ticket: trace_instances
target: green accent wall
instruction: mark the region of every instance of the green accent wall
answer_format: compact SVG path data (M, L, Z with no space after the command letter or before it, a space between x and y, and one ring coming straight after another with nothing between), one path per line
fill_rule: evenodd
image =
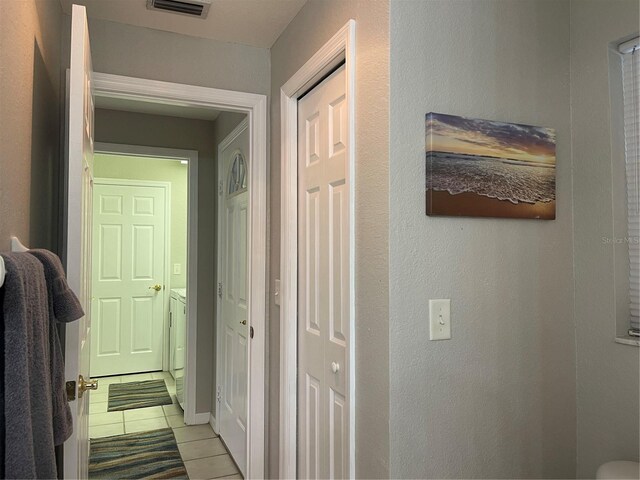
M187 274L187 201L188 197L187 180L188 167L175 160L171 160L129 156L98 154L94 155L94 178L101 178L156 181L169 182L171 186L170 221L170 284L166 288L186 288ZM180 264L180 274L174 274L174 264Z

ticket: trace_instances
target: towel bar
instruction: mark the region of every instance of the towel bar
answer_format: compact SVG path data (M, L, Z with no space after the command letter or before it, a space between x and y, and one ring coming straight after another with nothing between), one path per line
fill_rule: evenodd
M28 248L23 245L17 237L13 236L11 239L11 252L25 252L29 250ZM6 274L6 270L3 258L0 255L0 287L3 286Z

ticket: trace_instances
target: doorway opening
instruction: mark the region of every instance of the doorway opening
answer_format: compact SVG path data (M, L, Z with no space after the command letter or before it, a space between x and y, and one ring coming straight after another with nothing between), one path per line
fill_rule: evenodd
M90 376L99 378L103 388L92 396L90 408L90 437L126 428L124 422L118 427L114 422L130 415L107 415L108 392L112 383L139 383L139 390L155 385L164 393L164 387L174 403L186 408L184 385L187 286L194 287L197 307L197 252L189 253L189 237L197 233L197 215L189 215L189 193L197 184L197 151L96 143L94 155L92 254L92 326ZM176 297L182 299L182 310L171 300ZM135 424L126 429L133 430Z
M70 286L78 296L86 312L84 317L67 328L65 338L65 376L70 386L77 385L77 396L70 404L74 426L73 433L64 444L64 476L70 478L88 478L89 457L98 451L89 440L89 411L91 395L98 385L85 379L90 378L91 328L92 229L94 174L94 146L95 132L94 113L97 99L107 99L112 102L134 102L152 109L163 108L208 114L214 111L235 113L248 117L249 155L246 162L248 199L246 227L247 299L247 326L253 334L246 344L246 378L236 380L247 384L246 417L246 477L263 477L265 469L266 294L267 184L267 97L263 95L93 72L86 9L75 4L72 8L70 60L68 75L67 142L68 156L65 179L65 228L64 256ZM212 416L212 383L213 361L203 362L199 355L204 352L211 358L215 349L213 334L214 308L209 313L192 307L190 297L195 289L190 281L186 294L186 342L187 348L184 381L186 421L201 425L180 427L171 431L153 430L156 440L172 442L174 454L179 449L176 444L202 434L199 429L208 429L205 439L214 436L210 424L215 425L217 420ZM197 176L199 187L196 201L200 208L200 220L207 218L206 212L215 212L216 180L205 182L204 169L215 172L215 162L200 163ZM203 242L200 227L197 240L192 235L189 239L189 255L199 251L199 266L215 258L215 240ZM198 304L205 298L212 302L216 295L215 279L198 282ZM194 461L190 475L194 478L206 475L209 469L201 470L202 462ZM188 473L190 460L177 458L181 466L183 459ZM167 130L155 131L163 137ZM188 347L196 343L196 353ZM136 143L119 140L115 143ZM188 271L192 275L195 269L190 267Z

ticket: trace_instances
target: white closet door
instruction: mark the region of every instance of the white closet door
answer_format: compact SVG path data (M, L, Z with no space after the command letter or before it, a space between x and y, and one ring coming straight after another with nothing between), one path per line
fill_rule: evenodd
M298 102L298 266L299 270L298 299L298 477L316 479L348 477L348 416L349 394L348 388L349 300L351 293L349 289L349 195L347 143L348 123L345 69L341 67Z

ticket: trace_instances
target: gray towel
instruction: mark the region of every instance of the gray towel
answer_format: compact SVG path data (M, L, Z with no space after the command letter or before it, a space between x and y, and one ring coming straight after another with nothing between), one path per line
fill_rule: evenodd
M37 258L43 264L48 294L49 324L50 332L49 341L51 354L50 359L50 366L52 390L53 425L54 445L60 445L71 435L73 427L71 414L66 393L65 382L64 360L56 322L71 322L85 315L78 299L67 283L64 269L58 256L48 250L34 249L28 252Z
M7 273L4 285L3 313L4 329L4 415L5 426L4 447L4 477L12 479L57 478L53 435L50 363L48 299L43 266L35 257L27 253L3 253Z

